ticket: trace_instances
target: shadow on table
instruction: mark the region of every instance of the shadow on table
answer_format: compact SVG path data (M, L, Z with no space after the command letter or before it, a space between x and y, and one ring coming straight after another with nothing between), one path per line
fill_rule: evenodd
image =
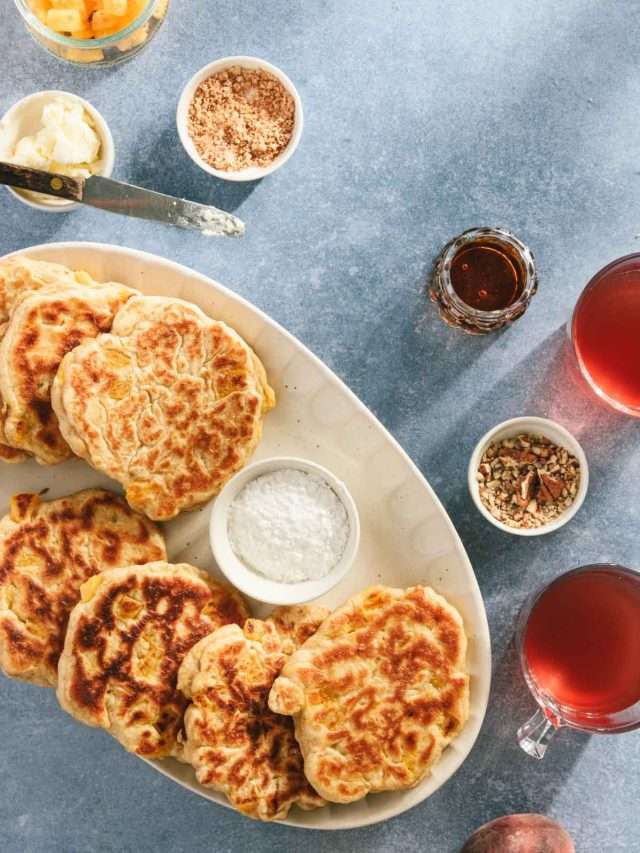
M137 158L133 163L127 181L153 190L204 204L209 204L230 212L236 211L255 189L260 184L260 180L243 182L224 181L206 173L192 162L182 147L175 126L169 126L160 132L145 158Z
M425 451L416 459L422 470L441 470L446 459L448 481L436 485L471 558L490 616L494 666L492 690L487 713L477 745L457 775L454 788L487 792L464 800L464 825L470 829L502 814L529 811L548 814L556 797L567 783L590 739L586 734L563 728L557 735L542 762L525 755L516 742L516 731L537 709L521 673L513 638L518 609L531 592L544 582L579 563L583 551L587 562L592 556L592 544L578 514L572 524L546 537L524 539L502 533L488 524L474 507L466 486L466 466L474 444L486 429L505 417L528 414L552 417L567 427L582 442L590 464L591 482L589 499L596 500L605 480L624 476L626 461L616 459L615 446L626 442L637 430L639 424L603 405L580 376L564 324L559 327L496 382L481 390L471 410L463 405L441 439L434 443L425 435ZM482 353L500 338L470 339L441 325L436 315L424 320L428 332L416 336L424 353L437 353L449 334L457 336L452 346ZM435 359L429 385L444 392L451 375L451 358ZM439 792L430 799L431 808L445 808L444 801L452 792L448 785L446 793ZM405 353L416 345L409 330L397 349ZM566 564L558 561L558 553L566 554ZM401 401L401 390L392 390ZM490 811L499 802L501 811Z
M586 734L565 728L559 731L542 762L528 756L517 746L516 731L537 709L521 673L514 637L517 611L530 593L550 578L591 558L593 547L579 514L571 524L548 537L527 539L506 535L486 523L472 504L465 482L456 480L447 507L469 553L490 614L494 667L491 697L479 741L462 772L476 784L483 783L495 793L490 799L501 802L502 813L531 811L548 814L556 795L563 789L591 738ZM529 414L551 417L566 426L582 443L589 461L591 499L596 500L605 480L625 477L626 461L614 450L638 431L636 421L609 408L598 399L581 376L564 325L552 333L474 404L490 412L493 400L516 399L519 405L512 415ZM482 802L469 803L465 821L468 826L478 825L500 815L486 812ZM421 461L423 467L448 449L445 441L430 447ZM467 429L465 414L451 428L453 433ZM567 564L558 564L558 552L566 553ZM472 441L465 449L465 465L472 448ZM522 390L523 376L527 377L526 390Z
M551 743L543 760L538 760L527 755L517 744L516 731L536 710L536 704L529 692L521 672L515 640L515 619L514 615L513 634L494 668L492 687L487 713L476 749L472 752L470 772L474 775L484 775L486 787L500 791L500 800L506 804L505 812L532 812L548 814L557 795L562 791L590 740L589 734L561 728ZM477 818L478 825L489 819L480 807Z
M377 323L368 326L367 334L353 339L352 355L365 365L367 374L377 373L377 382L363 382L362 396L366 398L366 403L384 422L391 431L397 431L412 400L416 399L415 408L420 410L430 399L438 403L453 381L459 382L465 371L491 347L496 345L507 330L486 336L467 335L444 324L435 305L430 301L429 290L432 263L428 262L425 266L409 303L406 290L391 292L384 311Z
M15 206L15 210L9 208L11 217L11 231L19 240L19 245L10 251L18 251L30 246L56 242L60 240L76 239L65 235L59 236L69 222L69 217L78 216L78 211L51 214L27 207L18 200L12 198L7 201L7 205Z
M444 455L449 454L458 470L451 470L452 479L443 490L447 507L471 552L475 551L477 556L488 560L500 542L499 552L505 559L512 550L531 547L532 542L507 536L488 526L475 510L466 486L466 465L475 443L484 431L506 417L533 415L551 418L561 423L580 441L588 458L590 474L590 490L588 502L604 480L610 481L623 477L628 460L614 451L638 431L636 419L617 412L602 402L590 388L580 373L564 324L552 333L496 383L491 385L474 401L472 411L463 410L447 430L447 436L437 443L426 442L424 452L416 459L422 470L437 468ZM451 456L451 435L459 436L455 443L459 456ZM446 381L447 368L441 368L442 381ZM552 536L563 535L559 531Z
M573 433L598 458L607 457L614 446L638 428L635 419L615 411L596 396L581 374L566 329L566 324L562 324L521 360L497 383L491 386L473 404L478 410L490 412L497 401L515 399L523 409L516 414L538 415L557 420ZM469 420L466 412L463 420Z

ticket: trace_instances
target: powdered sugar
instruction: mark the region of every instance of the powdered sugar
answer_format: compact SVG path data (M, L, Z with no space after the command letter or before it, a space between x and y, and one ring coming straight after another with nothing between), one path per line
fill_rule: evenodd
M317 475L291 468L287 468L259 476L244 487L232 502L227 520L229 541L236 556L249 568L273 580L290 583L323 578L335 567L344 553L350 531L350 525L346 509L336 493Z

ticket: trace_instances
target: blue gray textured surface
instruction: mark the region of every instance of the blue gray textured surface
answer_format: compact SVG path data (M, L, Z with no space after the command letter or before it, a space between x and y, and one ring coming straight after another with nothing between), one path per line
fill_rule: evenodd
M475 826L507 812L537 811L559 819L574 836L579 853L640 851L637 781L640 773L640 733L598 739L562 731L542 764L526 757L515 744L514 729L533 710L510 649L514 615L529 590L567 568L598 559L638 564L639 424L605 410L573 383L562 328L582 286L593 272L615 256L640 249L638 194L640 186L640 72L637 61L638 4L578 0L418 2L366 0L213 4L208 0L174 0L165 28L145 54L117 69L87 72L62 65L31 42L12 7L3 12L4 41L0 67L0 111L38 88L62 88L84 95L102 111L112 127L117 147L116 177L236 209L249 225L245 243L217 241L87 210L63 216L40 215L0 192L0 254L40 242L83 239L117 243L159 253L209 274L265 309L327 362L374 411L414 458L444 501L471 556L487 606L494 648L494 685L487 718L475 750L454 778L425 803L386 824L334 835L259 825L201 800L149 769L102 733L79 726L58 709L52 692L4 681L0 685L0 845L5 853L199 851L389 851L455 853ZM208 179L186 158L176 137L174 113L179 90L198 67L217 57L236 53L258 54L282 67L299 86L308 119L299 151L284 169L257 185L231 185ZM465 464L476 441L494 422L523 413L554 416L580 436L591 463L592 482L585 506L573 522L557 534L527 541L499 533L480 518L465 490ZM541 288L525 318L500 336L474 340L444 327L424 298L424 284L434 255L450 236L477 224L507 224L532 246L540 265Z

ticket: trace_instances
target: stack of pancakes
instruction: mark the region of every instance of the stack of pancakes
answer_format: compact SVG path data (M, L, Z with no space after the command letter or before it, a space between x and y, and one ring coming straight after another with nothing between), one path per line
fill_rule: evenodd
M128 504L154 520L165 520L207 502L246 461L260 440L263 417L276 401L260 360L238 334L223 323L208 318L197 306L176 298L146 297L118 283L97 283L86 273L73 271L60 265L15 256L0 263L0 460L17 463L33 457L42 464L56 464L76 454L123 485Z
M266 620L253 619L240 595L191 565L167 563L163 538L154 524L114 493L95 489L45 503L34 494L15 495L9 515L0 521L0 667L9 676L56 688L60 706L83 723L105 729L128 750L148 759L174 757L193 766L199 783L223 793L240 812L260 820L284 819L293 805L308 809L360 799L372 792L409 788L422 780L468 717L468 676L465 670L466 640L460 615L446 600L426 586L400 590L379 586L360 593L333 613L314 605L277 608Z
M0 263L0 459L9 462L20 462L32 457L45 464L56 464L72 455L60 433L51 405L51 385L61 360L70 349L110 328L115 314L132 294L131 290L119 284L99 284L84 272L75 273L63 266L16 257Z
M261 362L236 332L180 299L143 296L120 284L99 282L61 266L18 258L0 263L0 459L54 464L76 454L123 485L126 499L100 488L45 502L35 494L17 494L0 526L0 668L11 677L55 688L61 706L84 724L104 728L128 750L149 759L174 757L191 765L200 784L222 792L240 812L260 820L284 819L293 805L306 809L358 800L370 793L408 788L420 783L468 718L469 678L465 670L466 638L459 612L428 586L401 590L378 586L360 593L332 613L313 605L278 608L265 620L253 619L239 594L192 565L168 563L164 540L155 524L208 501L247 460L261 436L262 420L275 401Z
M166 559L165 543L157 527L147 519L132 510L122 498L106 490L90 489L65 498L44 502L35 494L21 494L14 496L9 514L0 521L0 666L7 675L46 686L57 686L58 658L62 651L70 612L79 600L81 585L101 571L119 566Z

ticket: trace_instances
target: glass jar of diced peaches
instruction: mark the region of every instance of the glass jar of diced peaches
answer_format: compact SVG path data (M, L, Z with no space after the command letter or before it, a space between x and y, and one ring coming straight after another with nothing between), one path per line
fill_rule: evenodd
M89 67L103 67L127 60L143 49L158 31L167 13L169 0L14 0L29 31L36 41L55 56L72 63Z

